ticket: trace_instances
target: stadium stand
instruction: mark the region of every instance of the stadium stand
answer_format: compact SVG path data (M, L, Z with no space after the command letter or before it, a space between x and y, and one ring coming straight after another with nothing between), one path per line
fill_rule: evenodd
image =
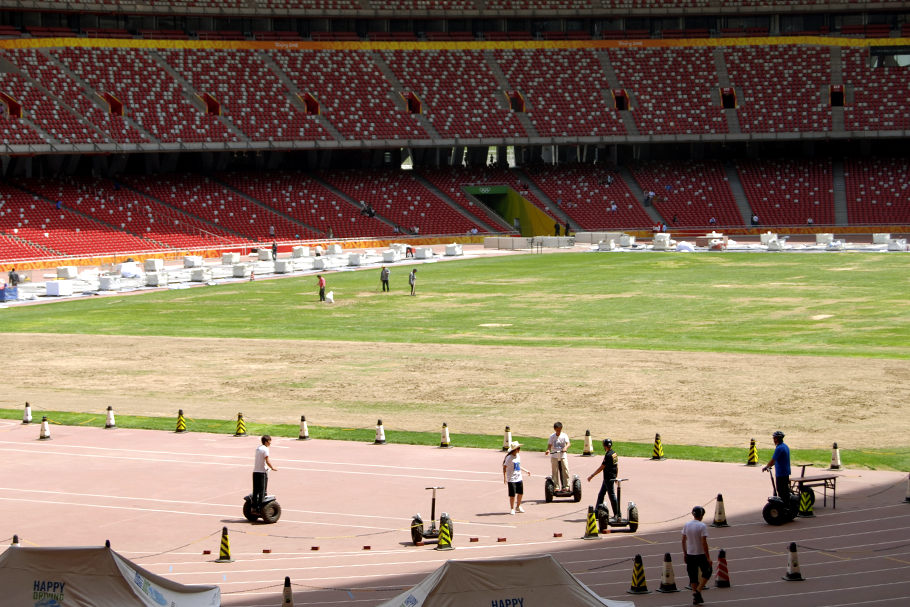
M445 195L484 223L492 226L497 232L507 232L506 228L490 220L484 211L478 208L463 191L465 186L486 185L505 185L515 188L515 180L507 170L497 168L463 167L447 167L443 168L427 167L419 167L418 172Z
M570 9L586 9L599 8L593 0L487 0L486 5L487 9L510 10L547 10Z
M553 49L530 49L526 50L496 50L496 58L510 84L522 93L530 107L527 113L540 136L564 136L625 135L626 131L614 108L606 107L603 92L610 89L594 51L590 49L562 50Z
M754 213L758 215L761 224L778 225L806 225L809 218L813 219L814 224L831 225L835 223L832 168L830 159L755 160L736 160L737 172Z
M711 92L718 88L718 82L712 49L695 47L675 49L654 48L624 49L609 49L609 56L622 88L631 90L636 98L631 109L640 134L661 135L707 133L728 133L727 124L721 108L712 101Z
M299 172L279 172L275 173L227 173L217 175L218 179L267 206L335 238L350 238L390 236L394 234L393 229L379 219L362 216L359 210L311 177Z
M476 10L476 4L471 0L370 0L370 4L371 8L381 10Z
M396 95L367 52L357 51L270 51L277 64L289 77L303 94L310 94L318 101L325 116L347 139L411 139L428 138L427 134L414 119L392 101L391 95Z
M420 235L443 234L464 234L478 226L453 209L445 202L440 200L412 176L408 171L394 170L353 170L321 171L318 176L349 197L361 203L369 203L380 214L392 221L404 231L411 233L416 226Z
M262 8L287 9L302 9L325 10L362 10L363 6L356 0L256 0L256 5Z
M124 103L124 113L162 142L194 142L239 141L217 117L202 112L184 96L185 92L176 79L157 63L150 53L135 49L70 48L52 50L52 55L96 90L113 94Z
M644 192L654 191L656 195L654 206L670 227L699 227L711 225L709 219L714 218L717 226L743 226L744 222L732 193L725 170L721 161L676 161L637 163L628 168Z
M845 180L848 216L851 225L868 224L897 224L910 225L910 161L906 158L848 158L845 163Z
M511 111L503 108L507 97L497 89L495 77L480 51L447 51L383 51L382 55L395 75L406 89L415 92L423 102L424 111L435 128L443 137L477 138L486 137L527 137L525 130Z
M40 259L57 257L58 253L48 249L44 249L26 241L20 240L14 237L0 234L0 260L14 261Z
M277 76L258 56L257 51L239 50L189 50L159 50L162 57L173 67L200 93L207 93L220 102L222 113L228 116L252 141L276 141L325 140L334 138L314 118L305 114L300 106L292 106L289 98L290 92L279 80Z
M844 104L845 129L849 131L881 131L910 129L910 101L906 92L910 87L910 71L905 67L869 67L869 49L843 48L843 77L845 85L852 85L854 92L854 104Z
M742 132L792 132L829 131L832 127L831 110L827 92L831 79L829 49L817 47L764 46L760 47L729 47L724 50L727 68L732 85L742 88L744 98L737 109Z
M62 70L57 64L39 50L31 49L17 49L7 51L5 56L22 69L25 74L32 78L67 104L109 137L119 143L148 143L148 138L126 122L124 118L103 110L86 96L88 93Z

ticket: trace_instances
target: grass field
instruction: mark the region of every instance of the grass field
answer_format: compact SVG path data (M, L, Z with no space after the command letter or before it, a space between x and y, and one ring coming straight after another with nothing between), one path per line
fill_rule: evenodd
M264 281L9 309L3 311L3 331L57 333L340 340L347 341L451 343L487 345L564 346L893 358L910 358L910 300L905 296L908 281L905 255L843 253L762 255L754 254L580 254L566 253L420 265L417 298L406 297L407 268L392 268L392 294L380 293L377 270L328 274L328 289L335 292L335 305L318 304L314 277Z

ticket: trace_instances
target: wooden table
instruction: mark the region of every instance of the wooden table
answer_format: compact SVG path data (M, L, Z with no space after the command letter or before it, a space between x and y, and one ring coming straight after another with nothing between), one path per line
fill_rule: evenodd
M823 487L823 504L826 508L827 494L828 489L832 489L832 509L836 509L836 479L841 475L835 474L825 474L806 476L805 471L806 465L802 465L802 473L800 477L792 478L790 480L791 491L799 495L804 487Z

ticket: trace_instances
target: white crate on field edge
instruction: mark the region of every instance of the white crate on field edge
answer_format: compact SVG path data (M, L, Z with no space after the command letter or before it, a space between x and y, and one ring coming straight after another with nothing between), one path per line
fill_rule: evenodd
M227 252L222 254L222 263L225 265L232 265L238 263L240 259L239 253L233 252Z
M907 243L906 239L889 239L888 244L888 251L907 251Z
M273 261L272 251L271 249L258 249L258 259L261 261Z
M163 260L159 259L146 259L144 262L144 268L146 272L157 272L163 269Z
M418 247L415 251L415 257L418 259L431 259L434 255L432 247Z
M816 235L816 244L828 244L834 239L833 234L827 233L820 233Z
M452 244L446 244L445 256L459 256L463 255L463 248L461 244L454 243Z
M185 256L183 259L185 268L195 268L203 266L203 258L200 256Z
M671 249L671 242L670 233L659 233L654 235L653 240L653 249L655 250L666 251Z
M275 261L275 273L289 273L294 271L295 267L295 262L289 259L284 260L279 260Z
M620 246L625 247L629 247L634 246L636 241L636 237L631 235L626 234L622 234L619 241Z
M76 266L61 266L56 268L56 274L58 279L72 279L77 277L78 271Z
M385 263L391 263L400 261L401 255L398 251L390 249L382 252L382 256Z
M294 266L297 271L303 270L310 270L314 269L316 258L310 257L302 257L304 258L294 259Z
M873 244L888 244L891 239L891 233L873 233Z
M68 280L59 280L57 281L50 281L46 282L46 294L49 296L68 296L73 295L73 282Z
M343 255L343 249L340 244L330 244L326 249L326 255Z
M233 278L248 278L250 275L252 270L249 264L235 264L233 267Z
M120 290L121 286L121 282L119 277L113 276L101 276L99 279L99 291L113 291Z
M211 269L207 268L203 268L194 268L191 273L191 282L207 282L212 280L212 273Z
M294 246L292 249L292 258L297 259L302 258L309 257L310 253L309 247L299 246Z
M779 236L775 233L767 232L760 234L760 243L763 245L768 245L771 240L777 240Z
M146 285L151 287L164 286L168 285L168 275L163 272L154 272L146 274Z

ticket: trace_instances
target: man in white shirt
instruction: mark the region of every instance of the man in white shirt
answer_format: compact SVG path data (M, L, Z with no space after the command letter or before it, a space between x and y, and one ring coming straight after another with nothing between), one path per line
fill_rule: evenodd
M709 552L707 527L702 521L706 510L700 506L695 506L692 511L694 520L688 522L682 529L682 546L691 588L693 592L693 604L698 605L704 603L701 593L712 573L713 566Z
M554 425L554 433L548 438L548 448L545 454L551 456L551 469L552 479L557 489L561 489L568 492L570 488L569 472L567 466L567 451L570 445L570 441L566 435L562 433L563 424L557 421ZM560 474L562 477L562 482L560 482Z
M268 478L268 470L278 470L271 463L269 457L269 446L271 443L271 438L268 434L261 437L261 445L256 449L255 454L253 477L252 507L255 511L261 509L262 501L266 495Z

